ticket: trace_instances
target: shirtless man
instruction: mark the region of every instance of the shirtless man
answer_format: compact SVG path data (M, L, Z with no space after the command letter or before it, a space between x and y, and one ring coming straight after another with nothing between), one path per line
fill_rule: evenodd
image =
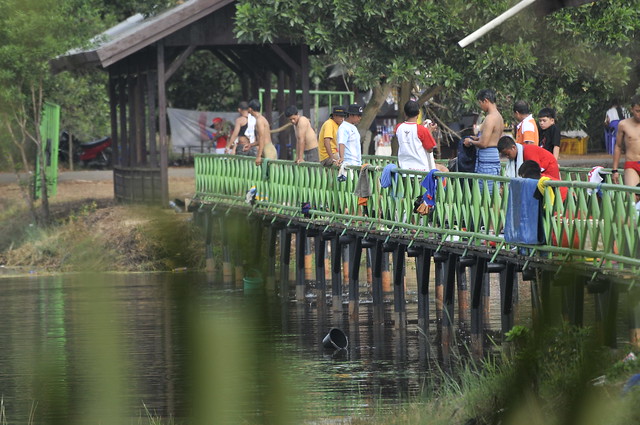
M300 163L305 161L310 162L319 162L318 143L315 132L310 123L310 121L307 117L300 115L296 106L291 105L285 109L285 116L291 123L294 127L296 134L296 163Z
M619 173L618 168L623 146L625 149L625 157L623 181L625 185L632 186L636 186L640 181L640 95L632 96L631 103L631 110L632 117L623 120L619 122L615 146L613 156L613 165L612 176L613 182L617 184L619 181Z
M501 172L501 167L499 153L497 148L498 142L503 132L504 123L502 116L497 108L496 101L496 93L491 89L482 89L477 93L476 97L480 107L486 115L482 127L481 132L479 136L472 136L465 138L464 143L467 147L473 145L478 149L475 172L477 173L494 175L498 176ZM489 181L489 190L492 191L493 181Z
M261 103L256 99L254 99L249 102L248 107L249 114L256 119L256 125L255 129L256 137L256 142L247 144L243 148L246 152L253 146L258 146L255 164L261 166L263 157L272 160L277 159L277 152L271 140L270 126L268 120L260 113Z

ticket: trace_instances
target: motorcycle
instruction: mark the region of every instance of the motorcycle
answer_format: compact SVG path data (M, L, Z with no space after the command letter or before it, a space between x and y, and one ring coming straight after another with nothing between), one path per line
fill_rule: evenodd
M112 141L110 136L84 143L80 142L74 135L71 142L73 147L73 157L74 163L78 163L82 166L88 168L110 168L112 164ZM59 162L63 164L68 164L70 152L69 143L69 132L63 131L60 137L59 146Z

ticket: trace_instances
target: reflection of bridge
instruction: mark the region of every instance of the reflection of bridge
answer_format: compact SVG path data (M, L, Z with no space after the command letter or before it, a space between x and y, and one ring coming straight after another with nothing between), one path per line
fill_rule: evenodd
M582 169L562 169L564 182L548 182L542 201L539 224L546 243L533 245L516 242L508 231L508 242L503 235L508 214L520 212L509 204L509 193L517 190L509 178L459 173L436 173L436 206L427 216L414 213L414 200L425 192L419 183L427 173L397 171L388 188L379 187L383 168L392 158L371 157L367 176L373 195L364 200L370 216L363 216L354 192L359 171L353 170L346 182L337 182L338 169L307 163L297 165L289 161L271 161L258 168L251 159L226 156L202 155L196 157L196 196L201 205L197 218L208 230L208 242L221 235L225 248L234 237L227 231L231 220L249 217L255 231L251 251L265 260L264 271L270 278L275 276L276 240L280 237L280 293L287 293L291 233L296 233L296 298L303 301L305 294L304 258L307 238L314 237L316 268L316 290L323 296L325 292L325 257L327 241L331 246L330 273L334 308L342 305L341 248L348 246L349 273L348 292L350 315L358 314L358 278L362 249L368 247L372 266L372 293L374 306L382 306L382 261L388 251L393 253L393 282L396 327L406 324L404 289L405 257L415 257L419 292L418 323L424 330L429 326L428 289L431 263L435 268L437 311L442 307L443 343L447 344L455 311L455 290L457 281L459 318L470 313L472 341L475 350L481 353L483 321L486 317L489 275L500 275L502 328L506 333L513 325L513 310L518 278L531 281L533 308L551 320L562 317L580 326L583 322L584 292L594 293L596 320L605 344L616 345L615 320L620 290L634 296L634 285L640 278L640 261L638 257L640 233L634 195L640 193L640 189L607 183L599 185L585 182L587 171ZM636 344L640 335L640 308L635 301L632 305L631 340ZM255 186L256 196L254 206L247 203L247 192ZM536 226L535 222L515 223L515 230ZM492 179L497 190L489 191L488 185L478 183ZM214 226L216 216L224 218L225 226ZM305 214L300 206L309 202L310 208ZM263 226L270 235L262 241ZM235 254L248 259L246 250ZM229 252L225 251L225 264L230 260ZM565 202L561 196L561 190L567 192ZM465 311L467 298L470 312ZM379 314L373 320L382 320Z

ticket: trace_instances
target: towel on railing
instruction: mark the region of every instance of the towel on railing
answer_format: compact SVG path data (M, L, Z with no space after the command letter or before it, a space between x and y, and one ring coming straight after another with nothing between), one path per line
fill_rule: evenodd
M363 164L360 171L358 180L355 187L354 191L354 195L363 198L367 198L371 196L372 192L370 185L368 174L368 170L373 167L369 164Z
M392 184L392 174L395 179L396 183L398 176L396 171L397 167L395 163L390 163L385 166L382 172L380 179L380 184L381 188L389 188Z
M513 243L538 244L540 243L538 232L539 218L539 201L534 197L538 188L538 180L517 178L511 180L509 186L509 192L504 231L505 241Z
M433 169L422 179L421 186L426 190L423 195L423 199L426 204L430 207L435 208L436 198L437 183L435 173L439 170Z
M346 163L343 162L340 167L338 173L337 178L338 182L343 182L347 180L347 172Z
M262 180L266 180L265 181L269 179L269 168L268 164L269 160L268 158L264 158L262 159L261 168Z

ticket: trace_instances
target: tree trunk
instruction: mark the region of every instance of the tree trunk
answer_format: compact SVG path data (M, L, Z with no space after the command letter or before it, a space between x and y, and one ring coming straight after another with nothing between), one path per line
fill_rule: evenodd
M69 169L70 171L74 171L74 153L73 140L73 136L71 131L69 131L68 138L69 138L68 147L68 151L69 159L68 157L69 163Z
M361 143L363 142L366 132L374 121L381 106L387 97L391 89L391 85L386 83L382 84L378 84L372 88L372 95L370 100L364 109L362 118L360 122L357 126L361 136Z
M413 80L407 80L402 82L399 88L398 110L397 121L399 123L404 122L406 118L404 111L404 106L406 102L410 99L413 86Z

